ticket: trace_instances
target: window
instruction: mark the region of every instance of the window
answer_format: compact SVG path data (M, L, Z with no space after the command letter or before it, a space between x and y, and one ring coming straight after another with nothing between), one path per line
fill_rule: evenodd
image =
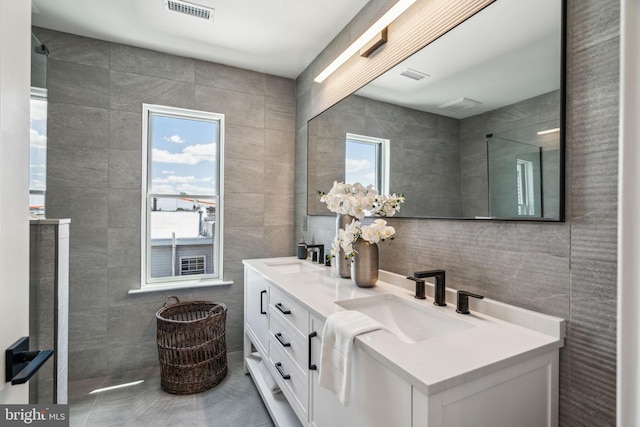
M144 149L143 154L143 216L142 232L143 244L142 273L143 287L154 288L172 286L192 286L222 283L222 230L223 208L222 197L223 179L222 150L224 130L224 115L162 106L143 104Z
M533 162L521 159L517 159L516 167L518 211L518 216L530 216L535 214L534 188L533 167Z
M385 194L389 192L389 185L388 181L389 171L389 140L346 133L345 181L351 183L358 182L366 186L371 185L380 194Z
M45 214L46 169L47 143L47 97L46 90L39 88L31 87L30 114L30 162L29 173L30 177L29 182L29 212L31 218L44 218Z

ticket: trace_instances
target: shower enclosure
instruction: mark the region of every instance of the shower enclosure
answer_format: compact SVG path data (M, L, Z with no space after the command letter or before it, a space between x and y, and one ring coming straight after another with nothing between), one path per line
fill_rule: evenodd
M559 133L552 123L540 123L510 131L487 135L488 203L490 217L511 218L544 218L551 217L558 212L559 196L557 185L559 178Z

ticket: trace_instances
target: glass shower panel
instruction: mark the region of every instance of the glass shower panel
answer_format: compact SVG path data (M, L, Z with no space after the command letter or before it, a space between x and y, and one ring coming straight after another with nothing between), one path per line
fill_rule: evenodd
M502 138L494 135L487 142L489 197L489 206L490 216L503 218L542 217L543 208L542 185L541 148L537 146L509 139Z

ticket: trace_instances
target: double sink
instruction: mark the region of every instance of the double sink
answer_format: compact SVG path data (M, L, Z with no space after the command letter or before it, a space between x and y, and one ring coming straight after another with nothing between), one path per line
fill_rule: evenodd
M457 332L475 327L473 323L460 319L457 315L446 312L447 308L436 307L421 301L415 301L392 294L379 294L370 296L334 301L342 309L358 311L379 322L387 331L406 343L418 343L433 338ZM293 260L265 262L268 267L281 274L307 273L321 271L326 268L308 262L292 259Z

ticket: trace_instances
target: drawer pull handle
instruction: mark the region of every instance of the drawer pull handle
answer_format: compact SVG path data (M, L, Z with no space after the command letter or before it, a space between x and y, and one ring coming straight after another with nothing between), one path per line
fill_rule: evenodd
M291 312L289 309L283 308L285 307L281 304L283 303L278 303L274 305L276 306L275 307L284 314L289 315L287 314L291 314Z
M308 369L311 370L317 370L317 368L316 364L312 364L312 338L316 337L318 332L314 331L308 335Z
M282 363L280 362L274 363L277 370L282 377L283 379L288 380L291 378L289 374L285 374L283 370L282 369Z
M283 347L289 347L292 345L288 342L284 341L283 336L282 338L282 333L276 333L275 336L276 338L280 343Z
M263 295L267 293L267 290L262 290L260 293L260 314L262 314L266 315L268 313L264 310L263 305Z

